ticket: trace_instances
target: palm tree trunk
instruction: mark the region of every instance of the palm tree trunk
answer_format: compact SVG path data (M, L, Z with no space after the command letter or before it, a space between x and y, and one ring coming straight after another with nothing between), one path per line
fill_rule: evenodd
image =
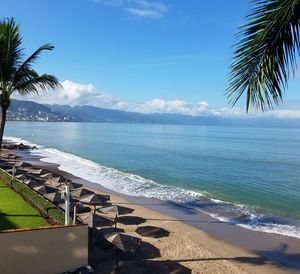
M1 118L0 133L0 151L2 147L2 144L4 132L6 120L7 108L2 107L1 109L2 111L1 110L2 114Z

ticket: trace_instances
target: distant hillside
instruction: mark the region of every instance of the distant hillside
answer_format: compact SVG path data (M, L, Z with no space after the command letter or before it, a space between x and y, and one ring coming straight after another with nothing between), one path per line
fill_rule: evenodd
M72 107L67 105L59 105L39 104L35 102L16 100L12 100L8 112L8 120L23 121L50 121L97 122L126 123L144 123L167 124L187 124L191 125L214 124L222 124L226 121L222 118L216 117L195 117L186 115L174 114L161 114L157 113L151 114L145 114L134 112L129 112L118 110L100 108L92 106L76 106Z
M54 122L98 122L121 123L138 123L161 124L195 125L223 125L236 126L279 127L300 127L300 119L287 119L265 118L245 118L241 119L235 118L225 118L214 116L192 116L177 114L162 114L160 113L146 114L109 109L105 109L92 106L76 106L72 107L67 105L53 105L45 104L45 105L30 101L13 100L8 110L7 118L11 121L31 121Z

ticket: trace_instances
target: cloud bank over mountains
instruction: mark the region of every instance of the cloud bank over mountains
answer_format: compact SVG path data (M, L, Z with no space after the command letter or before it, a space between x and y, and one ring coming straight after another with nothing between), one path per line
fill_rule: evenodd
M18 95L14 96L15 99L30 100L45 104L55 104L76 106L77 105L90 105L103 108L123 110L125 111L145 113L172 113L189 115L194 116L208 116L231 117L246 117L245 109L236 107L234 108L229 107L217 108L212 108L206 100L200 100L196 103L193 103L178 99L170 100L165 100L160 98L156 98L140 103L133 103L127 102L121 99L100 91L92 84L82 84L73 82L69 80L66 80L61 82L63 89L47 93L38 97L34 96L22 97ZM300 118L300 101L292 104L286 104L277 109L262 114L253 112L248 114L248 116L258 117L258 116L282 118Z

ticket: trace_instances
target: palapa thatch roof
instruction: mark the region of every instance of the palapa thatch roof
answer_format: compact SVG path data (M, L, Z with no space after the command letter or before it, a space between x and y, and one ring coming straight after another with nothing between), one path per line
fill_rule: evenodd
M54 203L59 203L63 202L63 200L60 193L56 192L52 192L54 193L49 193L42 195L49 200Z
M93 194L92 195L86 196L83 197L79 199L80 201L80 202L88 204L93 204L91 205L99 204L99 205L104 203L110 199L110 197L109 195Z
M36 187L32 188L37 191L39 193L43 195L48 193L52 193L60 191L56 188L44 185Z
M124 252L133 251L140 247L141 241L141 239L132 235L124 233L117 232L113 232L113 233L106 234L103 236L106 240L112 244L118 249Z
M49 172L48 173L40 174L40 177L44 179L52 179L53 177L53 173Z
M113 206L108 206L102 207L99 209L98 210L106 214L110 213L116 215L123 215L130 214L135 211L133 210L135 209L120 206L116 205L111 205Z
M17 162L16 165L18 167L31 167L33 166L29 163L25 162Z
M28 173L30 173L36 175L41 175L47 173L48 173L48 171L44 169L38 168L24 167L23 169Z
M87 207L76 201L71 201L70 208L70 212L73 212L74 211L74 207L76 206L76 210L78 214L87 213L88 213L92 210L91 209L90 207ZM63 199L62 201L58 206L64 210L65 210L65 203Z
M26 173L27 172L22 169L17 168L16 167L14 171L14 168L12 168L6 171L12 175L14 172L14 175L18 175Z
M6 161L2 161L1 159L0 163L0 167L5 170L7 170L13 168L13 164Z
M109 226L113 225L114 224L114 220L111 219L104 216L102 216L98 214L92 213L90 213L83 216L80 216L80 220L81 219L83 223L88 224L89 227L94 228Z
M39 187L44 185L44 182L39 180L29 179L25 180L24 179L24 183L30 187L30 188L34 188Z
M87 189L82 187L83 188L78 188L72 191L71 194L74 197L80 198L94 194L96 194L92 191Z
M83 185L81 183L77 183L72 181L67 182L69 183L71 187L71 191L73 189L77 189L82 188Z
M64 186L65 179L64 178L60 176L61 177L55 177L48 179L47 178L47 182L46 180L47 184L49 184L55 187L59 188L63 186Z
M20 180L26 180L28 177L24 174L20 174L18 175L17 175L14 177Z
M82 184L73 182L74 181L70 181L64 180L64 182L55 182L53 181L54 179L52 181L53 183L52 184L62 189L63 188L67 185L65 184L69 184L70 186L71 191L75 189L83 187L82 186Z

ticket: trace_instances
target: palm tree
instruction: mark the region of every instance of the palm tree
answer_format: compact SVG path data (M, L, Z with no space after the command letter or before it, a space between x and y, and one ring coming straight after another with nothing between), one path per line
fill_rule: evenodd
M282 101L282 96L287 87L287 83L291 72L295 74L297 67L297 62L300 52L300 0L255 0L253 9L247 17L247 23L241 27L237 36L239 40L236 47L231 67L230 82L226 93L230 103L233 107L245 92L246 94L246 111L248 112L250 106L255 109L263 111L267 109L271 109Z
M48 43L40 47L26 59L24 59L22 44L22 39L20 35L19 27L15 22L13 18L0 21L0 92L1 90L0 99L0 103L2 111L0 130L0 149L1 149L6 119L7 110L10 104L10 98L13 93L16 92L23 96L34 93L39 94L43 91L60 87L58 79L54 76L47 74L43 74L39 75L32 67L33 63L37 60L41 53L46 50L52 50L54 47Z

